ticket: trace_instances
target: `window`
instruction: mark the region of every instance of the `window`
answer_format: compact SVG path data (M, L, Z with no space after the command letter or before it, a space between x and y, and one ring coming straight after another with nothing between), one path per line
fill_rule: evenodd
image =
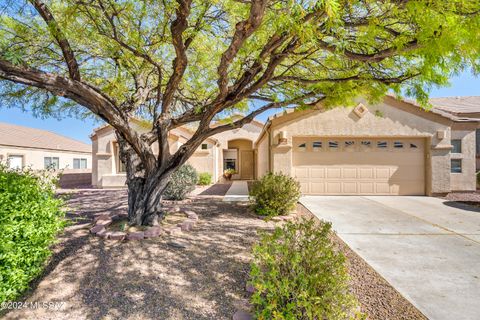
M404 147L403 143L398 141L395 141L394 144L394 148L395 148L399 149Z
M377 147L380 148L387 148L388 146L387 142L385 141L378 141L377 143Z
M345 147L349 147L354 145L354 141L345 141Z
M322 142L320 141L314 141L312 145L314 149L322 148Z
M302 143L298 145L299 152L300 151L305 151L306 149L306 143Z
M410 148L414 148L412 149L418 148L416 144L410 143Z
M74 158L73 161L73 169L86 169L87 167L87 159L83 158Z
M453 147L451 152L454 153L460 153L462 152L462 148L461 139L453 139L452 141L451 139L451 144Z
M231 169L236 170L236 159L225 159L224 164L224 170Z
M338 141L329 141L329 148L338 148Z
M7 163L9 168L12 169L21 169L23 166L23 156L21 155L9 155L7 159Z
M361 145L363 146L370 147L371 145L371 141L361 141Z
M207 150L208 148L208 144L204 143L206 144L202 144L201 147L202 150Z
M461 159L451 159L451 172L454 173L462 173L462 163Z
M44 157L44 168L47 169L51 169L58 170L59 168L59 158L57 157Z

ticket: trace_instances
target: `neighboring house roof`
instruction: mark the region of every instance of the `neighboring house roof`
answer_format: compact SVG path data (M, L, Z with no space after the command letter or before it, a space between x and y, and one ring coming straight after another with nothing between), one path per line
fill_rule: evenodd
M441 110L448 113L459 116L465 115L480 114L480 96L458 96L454 97L450 97L432 98L428 101L433 105L435 109Z
M10 124L0 122L0 145L18 147L45 149L60 151L69 151L87 153L91 153L91 145L48 131Z

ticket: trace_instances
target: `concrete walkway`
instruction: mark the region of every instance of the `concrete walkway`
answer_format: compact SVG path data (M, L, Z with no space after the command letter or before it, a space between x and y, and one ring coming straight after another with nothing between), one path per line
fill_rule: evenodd
M331 222L340 237L403 295L430 319L448 320L479 319L480 307L480 209L432 197L354 196L308 196L301 199L302 203L319 218Z
M227 202L231 202L248 201L248 185L246 181L233 181L232 185L231 186L225 195L223 199L223 201Z

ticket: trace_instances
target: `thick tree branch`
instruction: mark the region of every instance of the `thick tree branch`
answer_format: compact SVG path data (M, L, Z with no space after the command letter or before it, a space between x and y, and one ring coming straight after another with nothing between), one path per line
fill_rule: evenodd
M222 98L227 95L228 77L228 69L231 63L245 42L261 24L265 11L268 0L252 0L251 3L249 18L236 24L235 31L231 42L227 50L223 53L217 70L219 77L218 82L217 80L219 91L219 97Z
M7 61L0 59L0 78L14 82L46 90L57 96L68 98L85 107L114 127L117 132L123 136L145 163L147 169L153 168L155 164L155 158L151 152L149 146L143 143L135 130L131 129L128 122L128 117L120 113L116 107L110 99L93 87L79 81L48 73L33 68L17 66Z
M172 74L166 86L165 92L163 96L162 105L162 115L169 114L169 109L173 101L174 95L187 67L188 61L186 51L186 47L183 38L183 32L187 29L188 25L187 17L189 17L192 0L177 0L179 6L176 11L176 19L172 22L171 26L172 42L175 49L176 56L172 64L173 69Z
M69 42L60 28L58 24L50 10L45 3L39 0L29 0L46 23L49 30L51 34L55 39L61 50L65 61L67 65L70 77L75 80L80 81L81 77L80 75L79 66Z

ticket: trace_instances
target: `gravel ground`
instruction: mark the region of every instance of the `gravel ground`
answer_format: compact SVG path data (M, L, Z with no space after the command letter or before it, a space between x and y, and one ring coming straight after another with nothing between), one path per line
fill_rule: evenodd
M380 275L358 255L352 250L335 234L333 240L346 257L348 270L350 277L350 286L352 292L360 304L362 311L372 320L387 320L428 319L397 291ZM301 216L317 219L310 211L303 206L299 204L297 209Z
M166 237L135 242L122 242L108 241L89 235L84 223L94 216L108 211L124 210L126 205L126 190L82 190L73 193L68 203L77 213L68 215L78 222L69 228L54 249L55 253L47 267L44 275L34 283L31 291L24 296L27 302L65 302L61 310L35 309L29 308L9 311L4 319L203 319L230 319L236 310L244 307L247 303L245 289L247 278L251 247L256 238L256 230L271 228L273 223L267 223L248 214L245 206L223 203L219 199L200 197L192 203L184 205L197 212L200 220L195 229L174 238ZM186 248L178 248L170 242L182 243Z
M195 201L181 206L196 211L201 219L193 231L174 237L125 242L106 241L88 234L89 224L94 216L113 211L124 211L127 205L126 190L79 190L66 192L69 197L68 204L72 211L67 216L74 222L61 237L59 242L54 248L54 254L43 275L32 284L32 288L24 297L23 301L34 302L64 302L60 310L26 308L9 311L3 319L223 319L230 319L236 310L246 308L247 302L245 287L248 276L251 246L256 239L256 230L273 228L273 222L267 223L249 213L246 205L221 202L221 196L228 190L229 184L210 187L208 193L201 192ZM347 257L352 290L370 319L426 319L423 315L337 237L336 242ZM300 209L302 216L310 213ZM174 244L183 244L185 248L179 248Z
M445 199L453 201L468 202L475 202L480 203L480 190L476 190L478 191L466 192L453 192L446 195Z

